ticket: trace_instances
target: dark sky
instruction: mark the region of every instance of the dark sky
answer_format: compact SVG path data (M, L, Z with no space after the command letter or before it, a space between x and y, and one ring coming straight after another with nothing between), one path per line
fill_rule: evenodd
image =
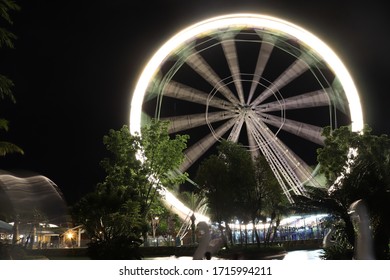
M48 177L60 187L70 204L92 189L104 177L98 163L106 153L101 139L111 128L118 129L128 122L132 90L144 65L160 45L184 27L209 17L229 13L246 12L266 14L286 19L311 31L334 49L344 62L354 79L360 93L365 122L371 126L376 134L390 133L387 121L390 117L388 90L390 55L389 34L390 18L383 1L286 1L266 0L262 1L198 0L189 1L177 0L156 1L110 0L60 1L28 0L18 2L22 10L13 14L14 24L10 29L18 36L14 50L0 49L0 72L11 78L15 83L14 94L18 103L10 105L7 100L0 103L1 116L10 121L10 131L2 135L2 139L16 143L24 149L25 155L10 155L0 159L0 169L10 170L21 169L33 171Z

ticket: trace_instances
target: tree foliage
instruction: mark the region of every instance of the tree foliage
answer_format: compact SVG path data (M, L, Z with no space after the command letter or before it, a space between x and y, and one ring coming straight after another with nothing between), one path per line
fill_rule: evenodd
M108 134L103 137L103 142L110 155L101 161L101 165L106 174L105 180L98 184L95 191L86 195L74 206L73 213L79 224L83 224L94 243L90 246L93 253L97 252L97 248L111 248L106 244L118 244L117 240L127 240L129 248L139 246L142 236L145 238L147 232L150 228L149 224L150 220L149 213L151 209L156 210L157 206L152 207L157 198L161 196L158 190L169 185L185 179L185 175L176 176L169 171L176 169L184 158L183 151L186 146L187 136L177 136L173 139L169 138L167 130L168 126L166 122L152 121L149 125L143 128L142 135L132 135L125 124L120 130L110 130Z
M231 194L232 190L230 189L231 185L229 185L227 174L227 168L223 161L216 155L211 155L210 157L201 163L197 171L196 180L198 183L201 193L207 197L207 202L210 214L212 220L218 222L227 221L231 218L232 214Z
M253 168L250 156L246 149L240 145L225 140L217 147L219 155L212 155L202 162L197 172L196 181L199 185L200 189L204 192L207 197L211 215L214 220L220 223L223 221L230 221L233 217L237 216L241 219L249 220L249 215L247 209L242 205L243 195L248 193L250 188L254 185Z
M258 221L267 216L273 217L275 219L285 213L282 206L285 203L283 197L280 187L264 157L260 155L254 162L249 152L246 148L241 145L228 141L222 141L218 148L218 155L212 155L203 161L198 170L196 180L201 190L207 198L208 205L212 220L220 223L238 219L246 224L251 220L254 226ZM259 245L260 242L259 236L255 237ZM257 234L255 227L253 231Z
M11 13L13 11L17 11L21 8L14 1L8 0L0 0L0 20L6 24L11 25L13 24ZM6 98L10 99L11 101L15 103L15 98L13 94L12 89L14 85L13 81L4 75L0 74L0 99L3 100ZM6 47L11 48L15 47L13 43L16 38L16 36L5 27L0 26L0 48ZM10 153L17 153L24 154L23 150L18 146L12 143L5 141L0 141L0 156L4 156ZM0 118L0 130L8 131L9 123L6 119Z
M142 210L146 216L155 197L163 186L170 188L183 182L184 182L188 174L177 172L178 169L184 160L184 155L183 151L186 149L189 136L176 134L172 139L168 133L169 121L159 121L152 119L148 124L142 128L142 138L140 138L140 145L143 151L142 156L142 174L147 178L146 182L143 186L143 192L141 192L143 206Z
M368 207L374 241L374 247L377 259L389 258L390 222L388 215L390 211L390 140L387 135L373 135L370 127L366 125L362 132L353 132L347 127L342 127L331 132L330 128L326 128L323 134L326 138L324 147L318 150L318 159L320 166L331 186L329 190L315 189L310 190L309 197L299 197L297 201L299 206L310 210L321 209L331 214L337 219L341 219L345 226L345 230L350 247L354 245L355 237L355 230L349 216L348 211L350 204L362 198Z
M11 12L14 11L18 11L20 10L20 6L14 1L10 0L0 0L0 19L2 19L6 24L10 25L14 24L11 16ZM6 28L0 26L0 48L2 47L6 47L13 48L14 46L13 42L17 38L15 34L10 31Z

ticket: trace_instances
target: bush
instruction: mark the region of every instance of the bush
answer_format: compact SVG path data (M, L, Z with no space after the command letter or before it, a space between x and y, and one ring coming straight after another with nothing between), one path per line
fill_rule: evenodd
M351 260L353 257L353 249L345 247L345 246L334 245L327 248L323 248L324 252L321 256L321 259L330 260Z

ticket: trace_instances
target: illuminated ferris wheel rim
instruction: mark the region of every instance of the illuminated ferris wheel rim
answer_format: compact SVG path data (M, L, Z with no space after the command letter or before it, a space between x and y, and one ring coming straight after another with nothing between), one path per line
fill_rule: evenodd
M142 109L145 95L149 86L165 61L187 43L200 37L225 30L240 29L253 29L266 30L295 38L303 45L315 53L317 57L321 58L333 72L338 79L343 89L347 99L351 122L351 131L361 131L363 128L363 117L358 92L352 78L343 63L333 50L318 38L306 30L296 25L281 19L266 15L256 14L229 14L208 19L190 26L180 31L159 48L146 65L141 74L136 85L131 102L130 123L130 131L132 134L141 133L141 121ZM165 197L167 202L175 207L178 213L181 213L183 219L192 211L167 190ZM198 221L208 221L210 218L195 212Z
M181 46L189 40L197 37L202 34L207 34L214 30L224 29L228 27L263 28L278 31L290 35L317 52L317 55L323 58L339 79L347 97L351 120L351 131L361 131L363 128L363 116L361 108L360 100L357 89L350 74L345 66L333 50L318 38L308 31L296 25L289 22L272 16L257 14L229 14L212 18L202 21L180 31L159 48L146 65L139 78L132 96L130 116L130 132L133 134L140 133L141 127L141 117L143 100L148 86L150 82L158 71L162 63Z

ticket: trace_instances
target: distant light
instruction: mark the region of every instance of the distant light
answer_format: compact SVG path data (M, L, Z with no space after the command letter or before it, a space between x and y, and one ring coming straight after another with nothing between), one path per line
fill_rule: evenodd
M72 232L68 232L66 235L66 236L68 239L72 239L73 237L73 233Z

